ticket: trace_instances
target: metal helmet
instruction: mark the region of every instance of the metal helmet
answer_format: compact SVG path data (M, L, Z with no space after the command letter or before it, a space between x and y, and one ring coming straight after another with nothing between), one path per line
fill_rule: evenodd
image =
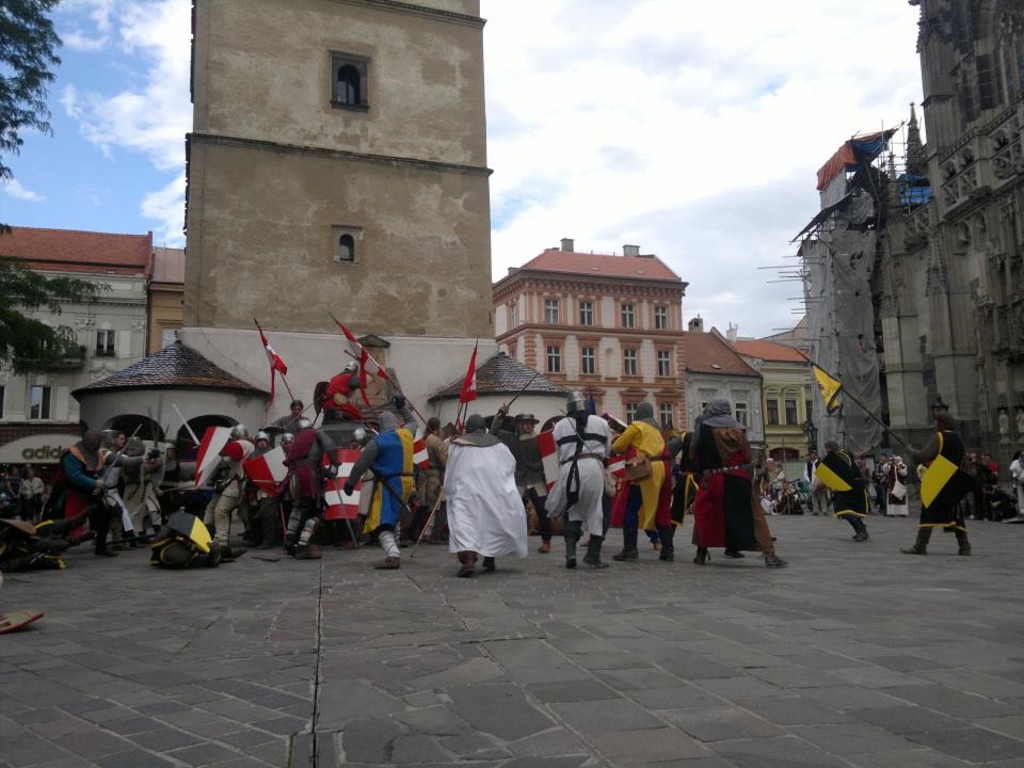
M354 430L352 436L352 441L360 445L365 445L367 441L368 436L366 430L360 427Z
M566 411L569 415L577 412L586 410L586 399L581 391L572 391L567 398Z
M289 432L286 432L282 434L281 440L282 444L286 443L290 443L294 441L295 437L293 433Z
M312 427L312 421L304 416L297 421L297 425L298 429L303 430Z
M353 373L358 370L359 365L357 361L351 360L343 367L343 372Z
M268 433L262 430L261 430L256 433L255 440L257 443L261 440L265 440L269 442L270 438Z
M246 427L243 423L238 423L231 429L230 436L231 438L236 440L249 438L248 432Z

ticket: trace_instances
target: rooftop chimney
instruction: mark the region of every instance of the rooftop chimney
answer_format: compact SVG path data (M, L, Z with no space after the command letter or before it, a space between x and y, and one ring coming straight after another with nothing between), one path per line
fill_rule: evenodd
M688 321L688 327L689 331L694 332L703 332L704 330L702 317L698 316Z
M738 326L733 324L730 321L729 325L726 336L729 342L736 342L738 339Z
M640 245L635 245L627 244L623 246L623 255L626 257L638 257L640 254Z
M571 238L561 238L561 252L574 252L574 240Z

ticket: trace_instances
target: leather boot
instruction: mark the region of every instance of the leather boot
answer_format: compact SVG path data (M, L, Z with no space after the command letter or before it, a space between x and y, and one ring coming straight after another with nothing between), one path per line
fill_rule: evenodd
M658 527L658 533L661 545L659 560L671 563L674 559L674 538L675 526L669 525L668 527Z
M959 547L958 554L962 556L971 556L971 546L966 531L955 530L955 534Z
M613 560L621 562L624 561L636 561L639 559L637 546L638 534L638 528L634 526L632 527L624 528L623 532L624 540L624 546L622 550L613 556Z
M603 541L603 537L591 533L587 546L587 552L583 559L584 564L593 569L604 569L609 565L601 560L601 550Z
M576 568L577 562L576 556L577 538L566 534L564 538L565 544L565 565L567 569L572 569Z
M919 527L914 545L911 548L899 550L904 554L919 555L927 555L927 545L931 536L932 528L928 527Z

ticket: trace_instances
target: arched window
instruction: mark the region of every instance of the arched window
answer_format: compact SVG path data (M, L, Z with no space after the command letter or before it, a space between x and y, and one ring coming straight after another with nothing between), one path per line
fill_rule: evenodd
M337 101L342 104L349 105L357 105L361 103L361 79L359 71L352 64L344 64L339 68L337 76Z
M340 236L338 246L338 261L354 261L354 238L348 234L344 234Z

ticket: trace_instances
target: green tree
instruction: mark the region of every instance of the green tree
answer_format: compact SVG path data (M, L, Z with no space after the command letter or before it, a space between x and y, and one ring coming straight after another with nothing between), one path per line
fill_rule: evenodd
M19 153L23 143L21 132L26 129L52 134L49 122L50 113L46 100L48 94L47 87L56 78L51 69L61 64L55 50L62 44L48 15L60 0L0 0L0 180L12 179L12 171L4 161L4 156ZM7 226L0 222L0 232L7 230Z
M9 363L16 373L58 369L82 358L74 328L62 325L51 326L25 313L44 309L58 316L66 303L92 304L108 286L81 279L62 277L48 277L33 271L16 260L0 257L0 359Z

